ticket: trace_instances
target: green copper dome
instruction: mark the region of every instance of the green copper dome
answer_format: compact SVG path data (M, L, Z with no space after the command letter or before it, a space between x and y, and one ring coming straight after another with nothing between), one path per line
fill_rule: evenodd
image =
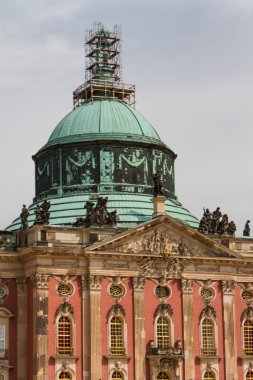
M103 140L131 141L156 144L164 146L159 136L151 124L138 112L133 108L125 103L113 100L98 100L90 103L86 103L75 109L65 116L59 123L54 130L44 148L54 145L86 141Z

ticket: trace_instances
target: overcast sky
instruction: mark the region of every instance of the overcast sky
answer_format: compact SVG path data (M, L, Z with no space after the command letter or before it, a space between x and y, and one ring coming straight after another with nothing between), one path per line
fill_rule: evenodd
M213 209L218 206L236 222L239 236L247 218L251 218L253 232L253 178L252 174L253 108L253 0L127 0L0 0L0 123L1 137L0 160L1 185L0 208L0 229L4 228L19 214L23 203L30 205L34 195L34 164L31 158L46 142L57 123L72 109L72 91L84 81L84 33L87 28L91 28L94 21L100 21L110 28L115 24L121 25L123 36L123 78L125 82L136 84L136 107L152 124L166 144L178 154L176 162L176 192L179 200L197 216L201 218L203 206Z

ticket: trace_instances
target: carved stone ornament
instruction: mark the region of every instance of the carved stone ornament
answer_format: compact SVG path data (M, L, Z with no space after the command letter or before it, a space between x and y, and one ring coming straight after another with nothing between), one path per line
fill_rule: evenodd
M181 284L182 292L185 293L191 293L193 292L193 288L194 280L188 279L181 279Z
M27 280L26 277L22 276L16 278L17 290L21 292L24 292L25 290Z
M171 306L172 305L166 304L161 304L156 308L155 315L154 313L155 319L159 314L159 316L170 317L172 318L173 314L173 310Z
M144 277L140 276L138 277L133 277L133 286L135 291L143 291L145 286L145 281L146 281Z
M69 362L67 361L63 361L62 363L62 367L61 371L62 371L65 372L63 371L68 372L69 370Z
M96 275L90 275L89 278L89 288L92 290L100 290L101 288L101 286L102 276Z
M96 206L93 202L89 201L87 201L83 208L87 210L85 218L78 218L74 224L75 227L83 227L98 226L102 226L102 225L111 227L116 226L116 223L117 211L115 210L111 212L108 212L107 207L108 198L106 197L99 197Z
M165 371L169 370L169 368L173 366L174 363L173 360L165 359L161 359L160 363L160 367L159 365L161 371Z
M125 317L126 314L124 309L123 306L117 303L118 304L113 305L110 309L107 316L109 318L111 316L120 316Z
M217 315L216 311L215 310L212 306L208 305L202 310L202 312L200 314L200 321L203 318L211 318L216 319Z
M60 304L56 311L55 316L55 318L60 315L65 316L66 316L70 315L73 319L74 321L74 309L71 304L67 303L69 302L65 302L61 304Z
M185 266L187 262L187 259L181 259L173 257L163 256L165 257L145 257L138 261L139 270L142 276L151 276L151 277L155 276L160 277L162 276L168 278L181 274L184 270Z
M253 307L249 306L248 305L247 309L245 309L241 316L241 322L246 319L251 321L252 323L253 321Z
M34 211L35 213L35 220L34 225L47 225L49 224L50 214L49 210L51 206L50 202L46 200L45 199L41 205L37 205Z
M49 274L34 274L31 278L33 282L33 287L39 289L48 289L50 277L52 276Z
M222 281L221 283L223 294L234 294L234 290L236 286L236 282L233 280L229 280L227 281Z
M82 290L88 290L89 288L89 282L90 284L89 278L90 276L86 274L87 275L83 275L81 276Z
M212 362L207 362L206 367L206 371L212 371L213 367Z
M181 237L170 234L166 229L162 230L155 230L151 231L143 236L138 238L138 240L131 240L125 244L116 246L115 251L125 253L141 254L147 253L155 255L163 255L167 256L172 255L193 256L193 249L190 244L185 242Z

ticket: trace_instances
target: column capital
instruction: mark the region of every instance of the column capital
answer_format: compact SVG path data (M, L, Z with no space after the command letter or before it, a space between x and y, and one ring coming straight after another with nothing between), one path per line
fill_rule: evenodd
M145 284L146 278L142 276L137 276L139 277L133 277L132 282L133 280L133 286L135 291L144 291Z
M26 284L27 280L25 276L21 276L16 278L17 289L18 291L23 292L25 289Z
M99 275L89 275L88 282L90 291L91 290L101 290L101 285L102 279L103 277Z
M192 294L193 292L193 288L194 280L190 279L181 279L181 284L182 292L185 294Z
M225 281L221 281L221 285L223 294L226 295L234 295L234 291L236 286L236 281L232 280L229 280Z
M36 273L31 277L33 284L33 288L36 289L41 289L48 290L49 285L49 281L51 276L50 274L40 274Z

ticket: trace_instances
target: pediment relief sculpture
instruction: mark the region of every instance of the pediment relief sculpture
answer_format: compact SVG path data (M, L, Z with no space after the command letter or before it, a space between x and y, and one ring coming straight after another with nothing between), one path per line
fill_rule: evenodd
M125 244L114 247L116 252L140 254L148 253L154 255L164 255L166 256L171 255L194 256L194 250L190 243L185 241L184 239L179 236L174 235L165 230L160 230L156 229L158 230L153 230L137 239L136 238L126 242Z
M184 270L186 264L188 260L174 257L166 256L161 257L144 257L138 262L139 270L142 276L161 277L169 278L180 275Z

